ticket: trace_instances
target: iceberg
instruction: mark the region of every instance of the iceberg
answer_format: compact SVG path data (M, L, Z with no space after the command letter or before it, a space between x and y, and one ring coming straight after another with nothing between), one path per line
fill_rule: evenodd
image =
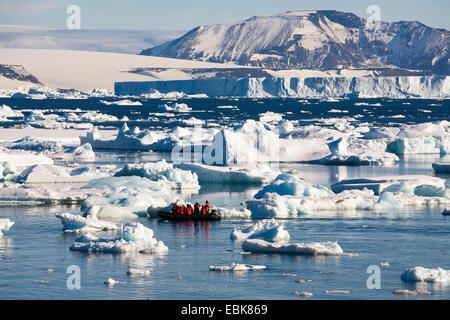
M142 106L142 103L138 101L133 101L128 99L124 99L122 100L112 101L100 100L100 102L106 105L111 105L128 106Z
M91 144L87 143L71 149L65 152L54 154L51 155L52 158L61 159L71 161L95 161L95 154L92 148Z
M295 254L300 255L310 255L314 256L323 255L327 256L332 255L345 255L342 249L337 242L323 242L301 243L286 244L274 243L269 242L259 239L251 239L243 242L242 247L244 251L255 253Z
M446 270L441 268L426 268L419 266L412 268L407 268L401 276L401 280L408 282L421 282L442 283L450 283L450 270Z
M165 105L159 105L157 108L157 110L166 112L170 111L171 112L188 112L192 110L187 104L183 103L175 103L171 105L163 104Z
M22 112L15 110L8 106L3 104L3 105L0 106L0 118L23 118L24 116L24 114Z
M289 242L290 237L289 232L285 230L283 225L281 225L273 219L268 220L262 220L252 224L247 225L240 227L235 227L229 238L233 240L243 241L247 239L262 239L269 242L285 243Z
M84 217L80 215L76 215L68 213L59 213L55 216L60 219L63 225L63 231L71 231L80 232L84 233L89 232L106 231L111 230L117 230L121 227L114 223L103 221L98 219L94 216L90 216Z
M102 172L96 169L86 167L82 168L71 169L55 165L35 165L26 169L21 173L19 175L16 180L19 183L85 183L95 179L97 179L109 176L109 172Z
M345 190L362 190L366 188L373 191L375 195L379 195L384 191L400 192L420 195L424 195L426 185L429 191L434 187L434 193L429 196L442 196L445 189L445 180L440 178L430 176L418 175L405 175L403 176L395 176L362 178L345 179L331 186L331 190L335 193L339 193Z
M173 163L168 163L164 160L155 163L133 164L127 164L118 172L114 175L115 177L128 176L135 176L144 177L152 181L159 182L173 189L200 189L200 187L196 173L178 168L174 168Z
M322 198L328 195L332 194L331 190L323 186L319 185L313 185L307 182L300 179L296 176L289 174L281 174L276 177L276 179L268 185L264 186L254 197L255 199L259 199L263 198L266 193L275 193L282 196L286 195L295 196L305 196L315 198Z
M258 185L263 184L273 179L274 177L279 171L271 168L266 165L256 165L243 167L231 166L214 166L196 163L182 163L180 164L176 164L176 167L193 172L197 175L200 182L205 183L239 184L244 184L248 185L253 184Z
M115 238L109 239L99 238L88 233L76 239L70 250L77 251L88 252L117 253L136 252L145 254L160 253L164 253L168 251L168 249L163 242L154 238L153 230L150 229L139 223L128 223L123 226L121 230L120 235Z
M54 163L53 160L46 156L41 154L31 153L33 152L14 150L10 150L0 147L0 162L4 167L8 166L15 167L26 167L35 165L40 164L47 165L51 165Z
M139 128L129 129L125 122L118 132L116 138L112 140L107 138L105 139L99 131L95 129L87 133L86 136L80 136L80 140L81 144L85 144L89 143L94 149L129 150L137 150L148 151L151 149L151 145L162 138L160 134L152 132L148 130L140 131Z
M2 238L3 234L9 231L9 230L15 223L9 219L2 218L1 220L0 218L0 238Z

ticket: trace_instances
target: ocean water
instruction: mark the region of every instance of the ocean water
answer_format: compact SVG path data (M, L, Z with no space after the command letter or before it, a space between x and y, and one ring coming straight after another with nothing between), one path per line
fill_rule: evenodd
M241 254L241 244L229 239L233 228L249 222L240 220L223 220L219 222L166 222L155 219L140 218L136 220L154 230L156 239L163 241L169 248L168 253L160 255L124 254L90 254L70 251L69 249L77 235L62 232L62 224L54 215L60 212L80 213L79 206L0 206L0 218L9 218L16 223L7 235L0 239L0 299L282 299L305 299L294 294L295 291L313 293L312 299L450 299L450 285L405 283L399 278L406 268L417 266L450 268L449 250L450 218L442 216L441 209L420 209L398 212L324 212L292 219L280 220L291 235L291 242L338 241L344 251L356 255L337 257L312 257L272 254ZM324 118L353 117L359 121L393 125L449 119L447 101L425 100L346 100L338 102L324 102L313 100L302 102L295 99L190 99L177 102L186 102L196 112L180 115L186 118L206 119L209 124L231 125L249 118L257 119L259 113L270 111L282 113L289 119L298 120L302 123L314 123ZM435 161L450 161L450 156L425 155L403 158L398 165L385 167L368 166L356 167L311 165L290 163L280 164L282 168L296 169L302 177L313 183L330 185L345 177L415 174L434 174L430 164ZM144 107L104 106L98 99L78 100L52 100L0 99L2 103L22 109L41 109L63 114L68 109L96 110L121 117L126 114L131 120L129 126L138 125L142 128L170 127L177 125L178 116L172 121L141 121L156 112L156 106L167 101L143 100ZM208 200L214 205L239 207L240 203L252 197L261 188L255 187L203 184L198 194L189 196L187 200L203 201ZM117 163L152 161L170 158L167 153L96 151L98 162ZM209 272L209 265L228 265L234 262L268 266L266 270L242 272ZM381 270L381 289L367 289L367 267L389 261L390 266ZM65 271L72 265L79 266L81 273L81 289L68 289L66 282L70 275ZM429 296L403 297L392 294L395 289L427 289L433 293ZM147 277L129 277L126 273L129 267L145 267L153 272ZM122 282L110 288L103 283L108 277ZM239 110L215 108L222 105L238 106ZM327 112L334 109L348 111L348 113ZM450 176L441 175L449 185ZM101 124L117 127L120 123ZM297 280L306 280L300 285Z

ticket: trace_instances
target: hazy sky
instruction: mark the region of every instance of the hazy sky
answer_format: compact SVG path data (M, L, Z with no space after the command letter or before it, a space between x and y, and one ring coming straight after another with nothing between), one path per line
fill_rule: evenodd
M73 3L81 8L81 28L123 29L164 29L187 30L200 25L230 23L246 19L254 15L273 14L296 10L331 9L354 13L363 18L367 18L366 8L370 5L378 5L381 9L381 18L385 21L416 20L433 27L444 28L450 31L450 0L369 0L348 0L342 1L328 0L193 0L87 0L0 0L0 25L22 25L65 28L67 19L66 8Z

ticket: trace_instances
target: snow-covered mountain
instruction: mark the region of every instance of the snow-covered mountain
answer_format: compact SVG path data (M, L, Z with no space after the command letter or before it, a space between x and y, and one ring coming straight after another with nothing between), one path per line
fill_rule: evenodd
M361 69L378 71L374 74L391 76L420 74L425 75L450 75L449 60L450 32L443 29L435 29L416 22L403 21L391 23L381 22L374 28L363 19L353 14L328 10L330 11L301 11L269 16L256 16L244 21L230 24L196 27L181 37L158 46L142 51L140 54L175 58L215 62L233 62L243 65L249 65L278 70L299 69L322 70Z

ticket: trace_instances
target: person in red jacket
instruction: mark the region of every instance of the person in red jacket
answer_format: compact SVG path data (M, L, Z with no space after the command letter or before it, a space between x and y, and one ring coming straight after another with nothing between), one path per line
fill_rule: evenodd
M187 206L187 213L188 215L192 215L193 213L193 209L191 205L189 203Z
M206 215L207 212L205 206L202 206L201 210L201 214L204 215Z
M176 204L174 204L171 210L172 213L177 213L178 211L178 205Z
M200 205L197 201L194 205L194 214L196 214L196 215L200 214Z
M210 205L208 201L206 201L205 205L206 213L209 213L210 207Z

